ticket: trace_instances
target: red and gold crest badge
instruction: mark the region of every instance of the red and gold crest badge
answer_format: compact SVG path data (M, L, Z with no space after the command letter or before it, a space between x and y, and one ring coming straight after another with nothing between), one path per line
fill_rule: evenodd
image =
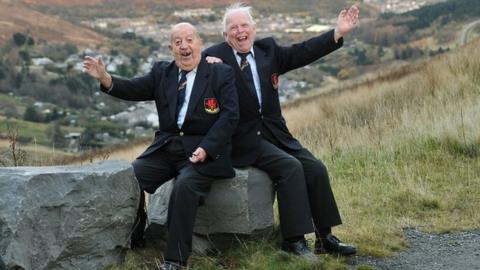
M204 108L207 113L211 114L215 114L219 112L220 110L218 103L216 98L205 98L204 101Z
M278 90L278 86L279 80L278 75L279 74L275 73L271 75L272 87L273 85L274 90Z

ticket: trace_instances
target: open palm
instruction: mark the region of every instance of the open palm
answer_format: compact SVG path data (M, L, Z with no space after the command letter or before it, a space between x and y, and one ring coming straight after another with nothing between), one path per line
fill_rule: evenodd
M88 56L87 55L84 59L83 66L85 72L94 78L98 80L100 80L106 73L105 66L101 58L102 57L96 57L96 58Z
M338 31L341 36L343 36L349 32L358 24L359 18L359 10L357 6L354 5L347 10L343 9L338 16L336 30Z

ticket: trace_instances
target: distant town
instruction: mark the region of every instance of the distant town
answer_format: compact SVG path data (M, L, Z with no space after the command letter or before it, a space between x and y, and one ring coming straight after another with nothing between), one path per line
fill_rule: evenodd
M104 49L88 48L70 55L63 62L57 62L47 57L36 57L31 59L32 69L41 69L47 67L53 67L58 71L73 70L77 72L82 72L82 64L84 55L101 56L107 66L107 70L113 74L121 74L120 68L131 65L134 60L137 67L135 75L145 74L150 70L154 62L163 60L170 61L172 58L168 48L171 23L162 22L153 15L139 18L102 18L80 22L84 25L104 33L113 33L118 36L135 38L140 37L158 43L158 48L152 51L148 57L134 59L120 52L105 51ZM317 18L306 14L278 14L258 17L257 24L257 37L274 36L280 41L286 40L290 41L292 36L313 36L333 28L337 17L327 18ZM124 111L109 115L102 115L100 120L107 120L120 123L126 127L121 138L111 138L108 133L101 133L95 134L96 140L103 141L116 142L125 140L127 136L136 138L150 136L149 128L158 128L158 119L154 102L141 102L130 106ZM222 41L221 35L222 31L221 15L219 11L208 8L199 8L197 9L185 9L176 11L172 14L175 19L169 21L195 21L207 47L215 42ZM400 13L417 9L423 5L442 0L420 1L407 1L391 0L387 1L373 0L365 0L364 3L370 4L383 12ZM279 96L282 103L294 99L300 93L317 86L305 80L288 78L281 76L279 83ZM71 146L78 145L76 142L82 134L78 132L71 132L64 135ZM105 107L105 103L99 100L94 106L100 111ZM44 107L41 102L34 105L47 114L48 107ZM70 125L75 125L76 118L72 118ZM102 95L96 89L96 96ZM71 151L77 151L71 147Z

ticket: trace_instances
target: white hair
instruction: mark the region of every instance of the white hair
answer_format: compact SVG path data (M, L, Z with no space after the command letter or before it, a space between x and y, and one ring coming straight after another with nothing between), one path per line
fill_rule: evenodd
M228 29L227 30L227 25L229 17L234 13L238 12L242 12L245 13L252 24L255 25L255 22L251 13L252 7L248 6L243 3L234 3L226 8L223 18L223 32L226 33Z

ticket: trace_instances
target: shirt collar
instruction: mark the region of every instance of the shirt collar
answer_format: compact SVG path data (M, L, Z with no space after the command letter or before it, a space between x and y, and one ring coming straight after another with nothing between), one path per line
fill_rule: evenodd
M255 58L254 55L255 57L253 47L252 45L252 49L251 47L250 52L253 58ZM238 56L239 57L237 53L239 52L233 48L232 49L233 51L235 56L237 57Z
M189 74L195 74L197 71L198 66L196 67L192 70L187 73L187 77ZM182 69L178 68L178 72L179 76L180 76Z

